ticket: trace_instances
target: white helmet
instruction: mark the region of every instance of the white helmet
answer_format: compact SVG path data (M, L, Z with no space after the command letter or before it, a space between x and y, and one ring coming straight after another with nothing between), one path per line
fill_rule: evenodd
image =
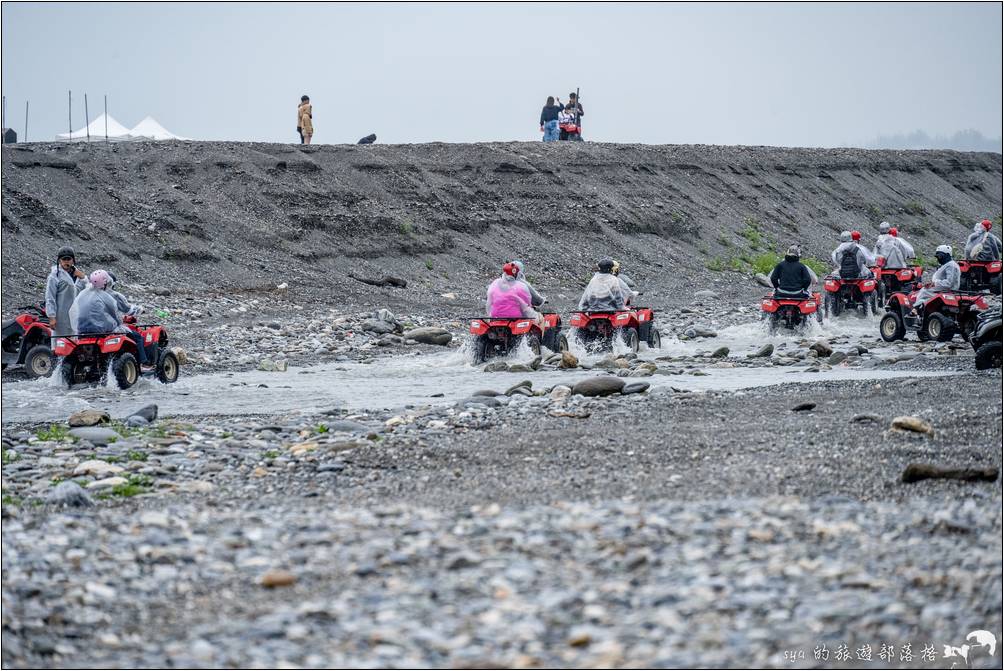
M936 247L936 253L944 253L952 256L953 253L952 246L945 244Z
M850 231L841 231L839 238L840 242L848 242L852 241L852 236Z
M892 226L888 222L884 221L879 224L878 230L882 234L887 234Z

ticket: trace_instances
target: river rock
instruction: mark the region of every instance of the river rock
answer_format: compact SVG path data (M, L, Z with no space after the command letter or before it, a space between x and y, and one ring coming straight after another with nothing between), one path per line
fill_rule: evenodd
M472 397L482 396L491 397L502 395L501 393L493 390L483 389L485 390L479 390L472 393Z
M367 319L362 322L361 327L362 331L378 334L388 334L396 332L394 324L375 319Z
M89 427L110 422L110 414L102 410L90 409L84 409L74 413L69 417L67 422L70 427Z
M532 391L532 382L529 380L524 380L508 388L505 393L506 396L511 396L513 392L520 388L525 388Z
M421 343L442 346L448 345L452 340L452 334L445 329L438 327L422 327L406 331L403 335L405 338L414 340Z
M97 490L106 489L121 485L127 484L127 479L120 476L112 476L112 477L101 479L88 483L86 487L89 490Z
M72 481L65 481L60 483L46 494L44 499L46 503L53 505L75 507L87 507L94 504L91 499L80 485Z
M722 358L727 357L730 351L729 347L723 346L715 350L711 355L714 358Z
M504 372L508 370L508 365L505 361L501 360L497 360L488 363L483 369L484 372Z
M833 352L833 348L825 339L821 339L814 342L809 348L810 350L815 352L820 357L829 357Z
M111 429L99 427L82 427L69 429L69 435L81 440L85 440L90 442L95 445L99 445L103 446L122 438L120 434Z
M561 358L558 367L562 369L572 369L578 367L579 362L576 356L570 352L566 351L561 352Z
M702 290L695 292L694 297L701 299L712 299L717 297L717 293L711 290Z
M763 273L756 273L753 278L761 285L768 288L773 288L772 284L769 277Z
M711 329L704 327L695 327L688 327L684 332L684 335L689 338L712 338L717 337L717 332Z
M108 463L102 460L87 460L77 465L73 472L73 476L84 475L91 475L99 477L120 473L124 470L122 467Z
M174 354L178 362L179 366L183 365L187 365L189 362L189 358L186 350L180 347L174 347L169 350Z
M556 385L550 392L549 397L553 400L559 400L567 398L571 395L572 391L571 387L564 385Z
M148 422L152 422L157 419L159 410L157 404L149 404L130 414L130 417L137 416L141 417Z
M750 355L749 354L749 358L759 358L768 357L772 355L774 351L774 344L768 343L761 347L758 351Z
M620 392L625 387L625 381L617 377L609 376L602 376L579 381L572 387L572 393L585 396L605 396Z
M814 409L818 405L814 402L804 402L792 407L792 411L796 412L809 411Z
M625 385L620 392L625 395L644 392L649 389L651 383L645 382L634 382Z
M325 423L329 432L336 433L363 433L368 431L369 427L361 423L350 420L337 420L335 421Z
M125 423L128 427L135 428L139 428L150 425L149 423L144 417L136 415L126 417Z
M529 373L534 371L529 365L525 364L512 364L507 367L508 372L517 373Z
M530 368L535 371L539 370L542 363L542 356L536 356L529 364Z
M839 364L843 362L847 359L847 353L840 351L835 351L828 357L827 362L831 365L835 365Z
M897 416L892 421L891 428L930 435L934 435L934 429L931 424L917 417L911 416Z
M257 581L262 587L270 588L285 587L290 586L296 583L297 579L295 575L287 571L280 569L272 569L260 575Z

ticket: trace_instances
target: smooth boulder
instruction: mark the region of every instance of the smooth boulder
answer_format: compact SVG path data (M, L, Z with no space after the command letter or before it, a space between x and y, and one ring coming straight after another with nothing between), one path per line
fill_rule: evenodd
M67 422L70 427L89 427L110 422L110 414L102 410L88 409L84 409L74 413L69 417Z
M625 385L625 381L621 378L610 376L589 378L578 382L572 387L572 393L585 396L605 396L621 392Z
M90 442L95 445L106 445L122 438L122 436L114 430L100 427L81 427L69 429L69 435L80 440L85 440Z
M403 334L405 338L413 340L420 343L433 345L444 346L448 345L452 340L452 334L445 329L438 327L421 327L407 331Z

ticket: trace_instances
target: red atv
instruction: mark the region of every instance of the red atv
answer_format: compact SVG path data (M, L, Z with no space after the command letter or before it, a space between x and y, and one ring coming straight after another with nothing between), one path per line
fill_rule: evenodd
M142 375L156 376L162 383L174 383L179 377L179 363L175 354L168 349L168 335L165 327L158 325L136 325L134 317L128 316L123 320L128 328L142 336L147 359L156 362L153 371L143 372L138 361L136 344L126 333L91 334L56 337L55 354L62 358L60 369L61 378L67 386L83 383L102 383L110 371L120 389L127 389L136 383Z
M819 309L821 297L817 291L810 296L792 295L776 291L762 298L761 305L764 320L768 320L768 328L772 335L781 324L788 330L793 330L806 326L814 313L818 322L822 324L822 313Z
M960 290L977 292L987 290L996 295L1001 295L1002 268L1004 264L1001 260L991 261L961 260L958 263L961 271Z
M638 307L614 312L573 312L569 324L574 329L574 336L578 338L586 348L592 351L611 351L613 347L614 336L620 336L624 343L634 352L638 352L640 342L645 342L649 348L658 349L661 345L661 336L654 322L654 314L651 308Z
M4 322L2 328L2 366L4 370L11 365L23 365L29 376L33 378L45 377L51 374L54 368L55 359L50 348L51 334L48 318L42 306L26 306L17 309L22 313L12 319Z
M921 280L923 272L923 267L919 265L905 268L885 268L885 257L878 257L876 265L870 268L878 282L877 288L879 305L885 305L889 296L896 292L908 292L913 291Z
M837 317L846 310L854 310L861 318L870 312L876 313L879 305L877 290L878 282L873 278L865 278L845 279L835 275L829 275L824 278L824 288L826 292L824 300L824 311L828 317Z
M472 318L469 330L475 341L475 364L482 363L492 357L505 356L517 348L524 338L534 355L540 355L542 345L555 352L568 348L564 336L560 336L561 320L559 314L542 314L544 325L543 329L532 319L525 318L487 317Z
M943 342L951 340L958 331L968 341L976 329L980 313L988 308L985 298L982 294L957 291L946 291L937 293L923 305L922 316L911 316L910 314L917 292L909 293L898 292L890 296L885 313L880 322L879 326L881 337L888 342L904 339L907 330L916 331L921 341L934 340Z

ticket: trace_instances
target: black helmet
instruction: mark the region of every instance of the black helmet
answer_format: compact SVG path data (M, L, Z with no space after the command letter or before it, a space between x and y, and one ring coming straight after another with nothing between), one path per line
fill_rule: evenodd
M75 260L75 254L73 248L68 246L64 246L58 250L56 259L58 261L64 258L70 258Z
M614 265L614 261L608 258L604 258L598 262L598 268L601 273L611 273L613 269Z

